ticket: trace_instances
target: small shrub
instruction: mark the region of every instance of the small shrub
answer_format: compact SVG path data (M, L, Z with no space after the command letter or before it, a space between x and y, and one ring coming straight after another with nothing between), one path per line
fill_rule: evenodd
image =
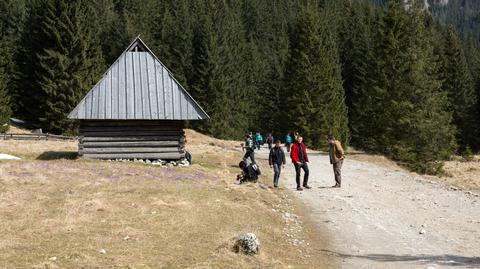
M462 153L462 156L465 161L472 161L474 156L473 153L473 152L470 146L468 144L465 149Z

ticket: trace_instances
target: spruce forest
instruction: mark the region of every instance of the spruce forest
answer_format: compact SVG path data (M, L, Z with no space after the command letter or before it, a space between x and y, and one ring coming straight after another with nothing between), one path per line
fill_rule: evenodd
M285 0L77 0L0 0L0 128L5 131L10 116L25 120L46 131L59 134L75 134L75 123L67 119L68 114L135 37L139 35L211 117L209 121L189 124L196 129L219 138L241 139L245 131L273 132L280 139L289 131L298 131L309 146L320 149L326 146L326 136L332 132L342 143L371 152L382 153L414 171L433 174L441 172L442 162L455 154L467 155L480 151L480 2L455 0L445 1L425 1Z

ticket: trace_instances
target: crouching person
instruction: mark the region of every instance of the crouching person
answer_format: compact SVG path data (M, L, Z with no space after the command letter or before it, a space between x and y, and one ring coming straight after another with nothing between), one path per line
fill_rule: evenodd
M256 163L251 163L247 165L246 161L241 161L239 164L240 169L242 169L242 173L238 174L237 176L237 180L239 180L241 184L245 182L252 182L256 183L258 179L258 176L262 174L261 173L260 169Z

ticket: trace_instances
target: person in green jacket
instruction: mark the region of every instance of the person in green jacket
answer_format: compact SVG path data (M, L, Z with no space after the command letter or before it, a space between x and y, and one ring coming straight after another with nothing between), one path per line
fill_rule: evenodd
M255 163L255 153L254 151L255 147L252 134L246 133L245 136L245 144L246 152L243 158L243 161L246 161L249 157L251 161L253 163Z

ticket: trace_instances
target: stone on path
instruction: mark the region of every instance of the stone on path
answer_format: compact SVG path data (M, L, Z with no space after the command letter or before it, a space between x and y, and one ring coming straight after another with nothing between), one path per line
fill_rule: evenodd
M257 254L259 250L260 242L256 235L253 233L241 233L236 239L236 241L234 245L234 251L237 252L242 252L250 255Z

